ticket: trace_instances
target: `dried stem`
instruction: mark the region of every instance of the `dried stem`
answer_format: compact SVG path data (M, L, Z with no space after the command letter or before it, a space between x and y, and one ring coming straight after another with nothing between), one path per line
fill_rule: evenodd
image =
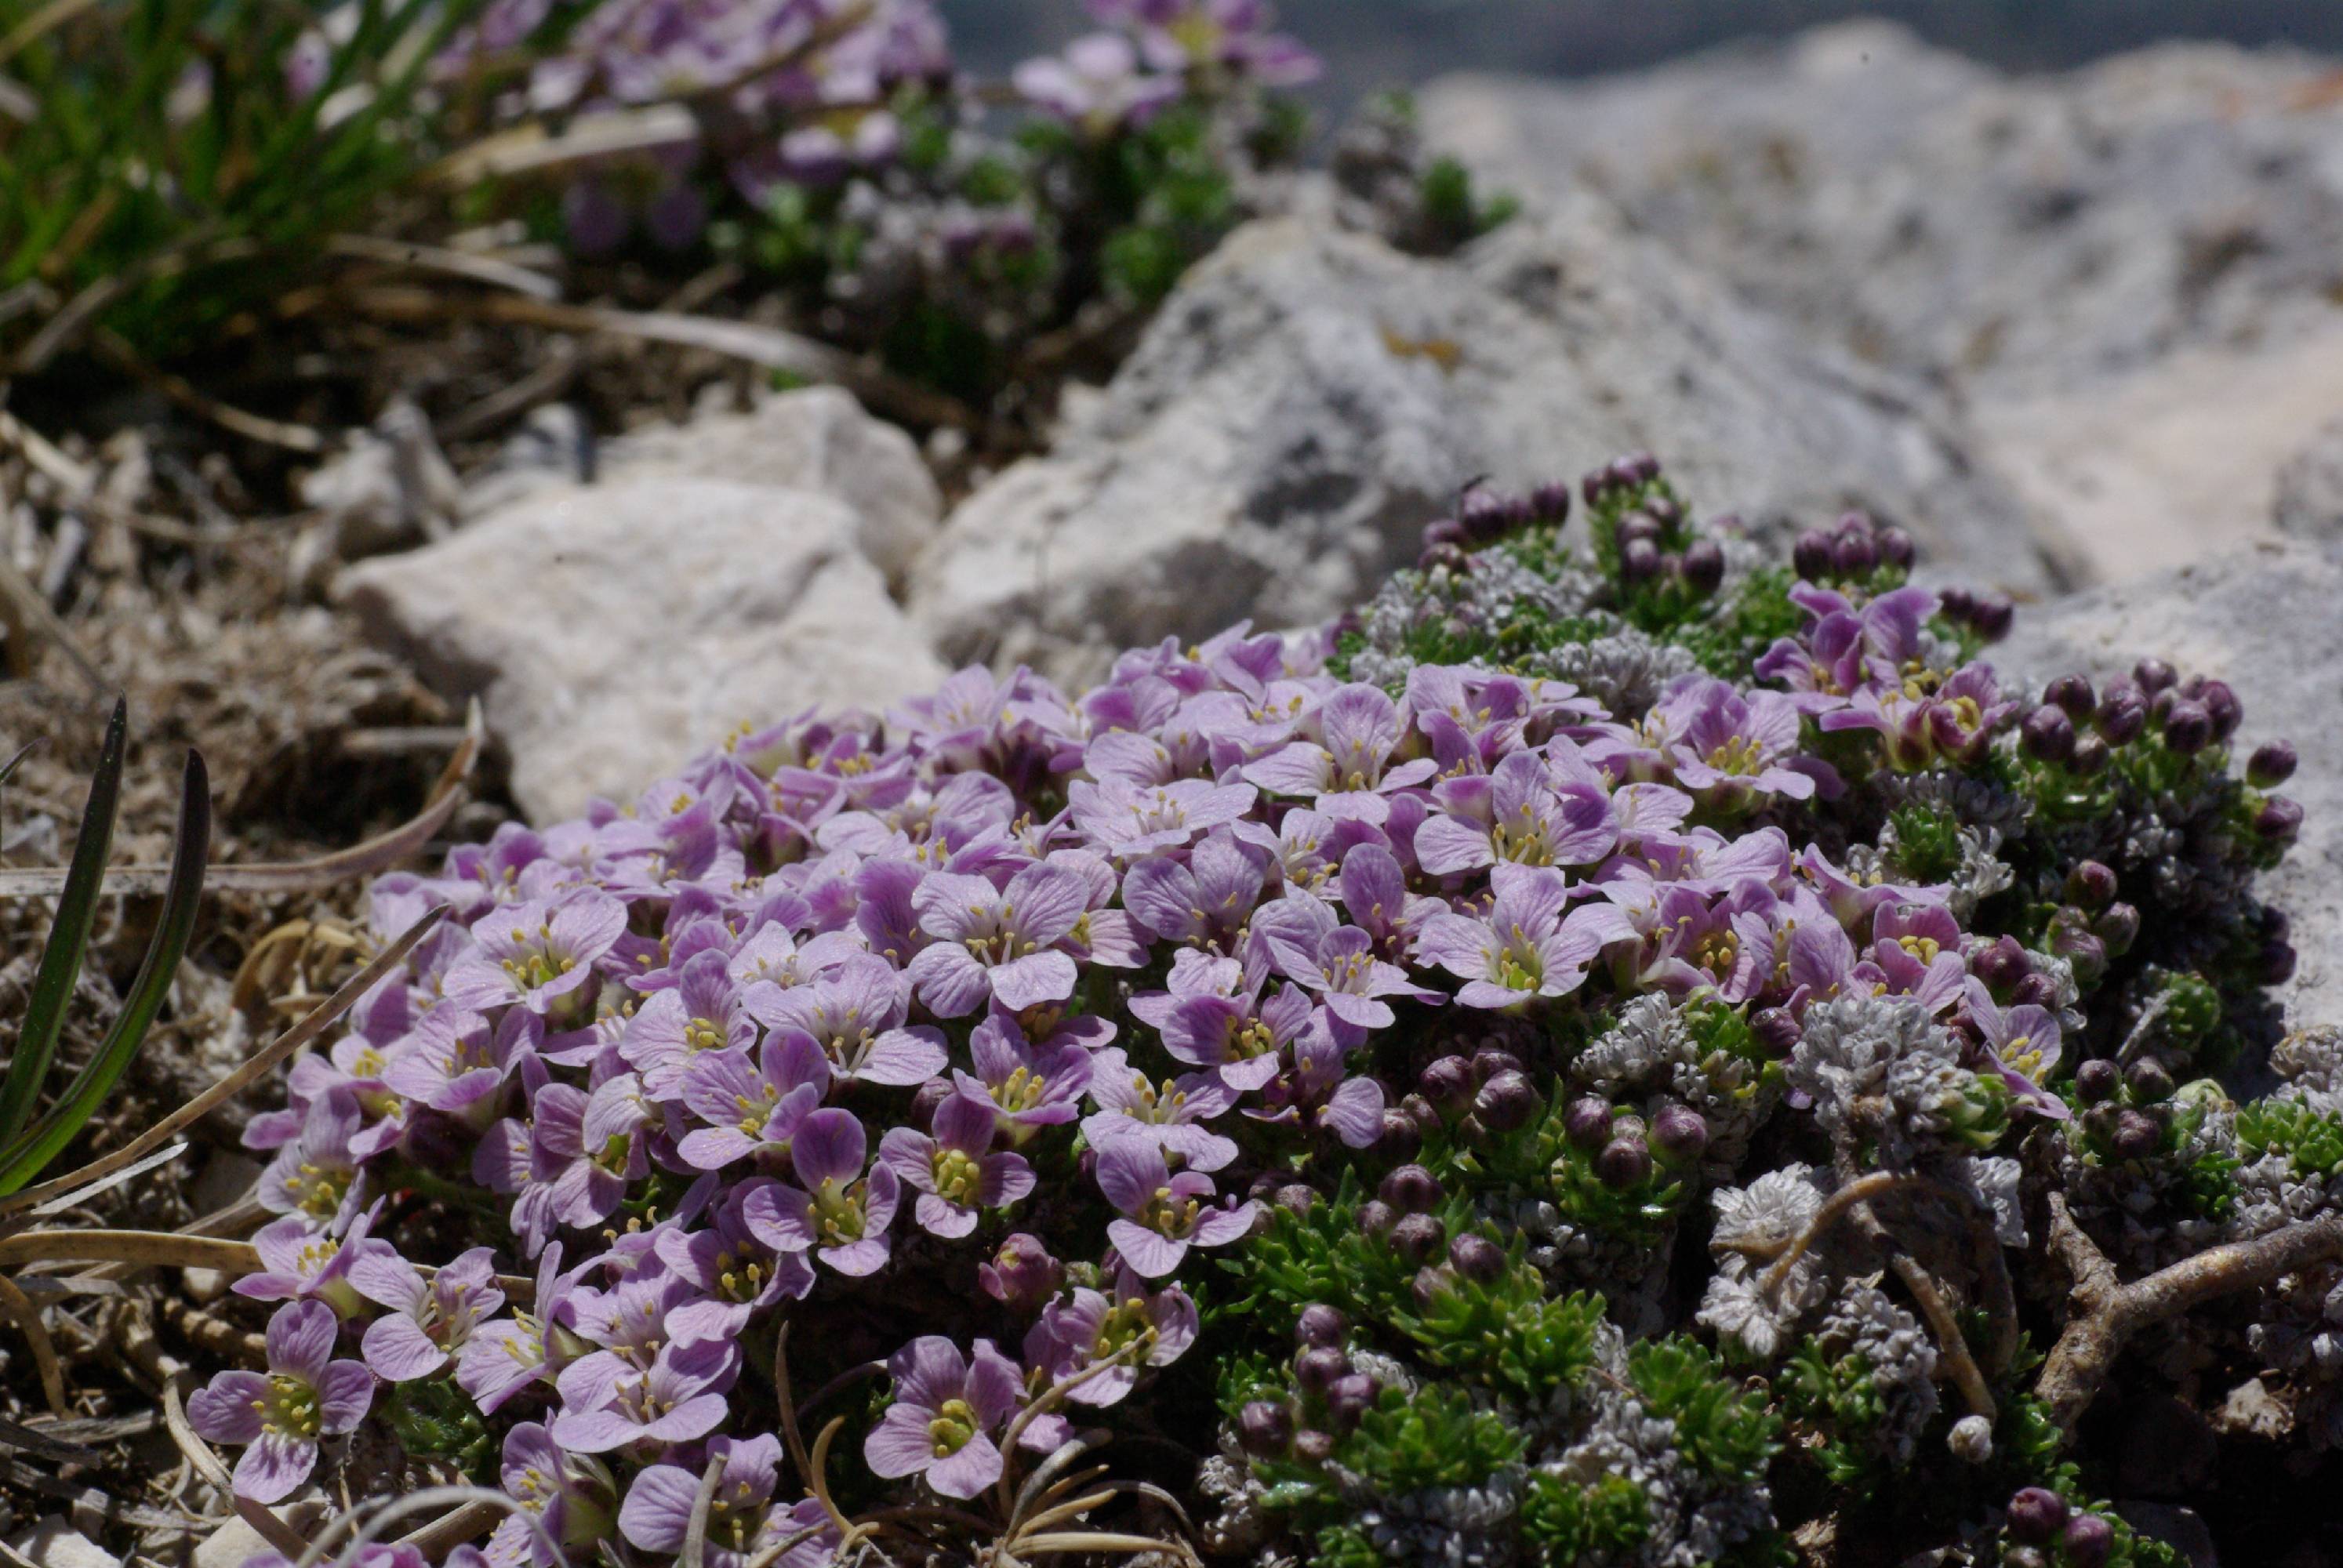
M2063 1193L2050 1193L2050 1243L2072 1276L2070 1301L2077 1310L2047 1358L2036 1391L2058 1425L2070 1437L2134 1334L2213 1299L2267 1285L2284 1274L2343 1254L2343 1213L2294 1223L2253 1240L2217 1246L2126 1285L2119 1281L2117 1269L2069 1213Z
M0 1305L5 1305L26 1338L35 1360L45 1397L52 1412L62 1419L71 1414L56 1351L37 1307L14 1281L0 1275Z

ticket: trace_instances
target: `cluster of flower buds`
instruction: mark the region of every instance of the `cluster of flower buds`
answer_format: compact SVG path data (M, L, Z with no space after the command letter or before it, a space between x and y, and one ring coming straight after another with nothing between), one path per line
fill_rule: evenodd
M1635 1188L1652 1178L1655 1159L1674 1166L1695 1161L1707 1147L1710 1133L1704 1117L1689 1106L1673 1102L1660 1107L1648 1120L1598 1095L1586 1095L1572 1101L1564 1111L1563 1129L1568 1142L1590 1157L1593 1171L1604 1186L1617 1192Z
M1882 588L1901 582L1913 566L1917 552L1911 536L1899 527L1879 524L1864 511L1848 511L1832 529L1812 528L1801 533L1793 545L1793 564L1802 579L1820 585Z
M2110 1058L2094 1058L2078 1065L2074 1078L2076 1097L2085 1107L2078 1123L2087 1147L2102 1156L2127 1161L2152 1159L2167 1147L2177 1107L2174 1096L2177 1085L2169 1070L2153 1056L2142 1056L2126 1067Z
M2002 1568L2102 1568L2111 1558L2115 1543L2115 1529L2103 1516L2072 1508L2056 1493L2036 1485L2018 1490L2006 1507L2006 1533L2011 1543L2001 1555Z
M1295 1332L1297 1349L1291 1364L1293 1395L1283 1402L1258 1399L1244 1405L1237 1422L1239 1440L1248 1452L1262 1457L1292 1456L1313 1463L1331 1458L1338 1437L1354 1427L1362 1415L1374 1405L1382 1387L1373 1376L1354 1367L1344 1347L1350 1326L1342 1312L1323 1303L1312 1303L1300 1312Z
M1572 498L1567 485L1544 483L1524 493L1505 494L1483 482L1476 482L1464 489L1453 516L1435 519L1423 529L1419 566L1426 569L1440 564L1461 569L1466 555L1497 543L1510 536L1534 528L1560 528L1567 521Z
M1721 545L1713 535L1739 531L1738 519L1720 518L1704 532L1692 523L1684 503L1668 484L1655 457L1640 453L1584 474L1580 485L1600 547L1605 549L1621 587L1628 592L1674 588L1692 602L1711 598L1723 584L1726 564Z
M1417 1092L1402 1102L1401 1111L1413 1118L1423 1132L1444 1124L1462 1142L1476 1145L1522 1129L1544 1110L1544 1100L1515 1053L1489 1045L1475 1050L1470 1058L1457 1052L1436 1058L1419 1074Z

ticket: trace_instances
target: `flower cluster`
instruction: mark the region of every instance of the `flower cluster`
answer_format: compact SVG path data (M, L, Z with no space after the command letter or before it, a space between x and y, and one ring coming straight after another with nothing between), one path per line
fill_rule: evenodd
M1770 567L1731 525L1701 527L1649 459L1628 459L1569 491L1469 496L1371 610L1327 634L1222 636L1130 651L1093 690L972 668L893 712L752 727L633 799L453 850L442 870L376 883L377 935L449 911L246 1136L269 1154L254 1299L277 1302L269 1374L226 1372L190 1407L198 1431L249 1448L239 1487L281 1497L377 1403L445 1410L521 1509L488 1549L499 1563L620 1534L639 1553L675 1556L715 1473L707 1548L736 1562L823 1562L853 1512L947 1500L944 1531L1021 1528L1018 1481L1049 1455L1142 1432L1208 1454L1190 1491L1212 1550L1300 1552L1337 1562L1756 1562L1816 1506L1886 1543L2006 1513L2014 1553L2046 1541L2012 1487L2050 1487L2069 1559L2153 1549L2089 1508L2022 1382L2021 1334L2058 1320L2011 1283L2042 1242L2046 1182L2110 1253L2156 1261L2325 1211L2343 1154L2332 1050L2294 1048L2292 1095L2244 1110L2173 1070L2229 1050L2268 953L2200 947L2133 902L2166 898L2142 823L2270 816L2277 753L2229 777L2210 683L2163 703L2080 769L1978 654L2002 608L1913 586L1901 534L1854 517ZM2304 1280L2280 1289L2228 1353L2297 1370L2326 1353ZM2232 900L2270 834L2190 845ZM1923 1466L1946 1483L1909 1516L1845 1503ZM793 1447L801 1414L849 1428L826 1467Z

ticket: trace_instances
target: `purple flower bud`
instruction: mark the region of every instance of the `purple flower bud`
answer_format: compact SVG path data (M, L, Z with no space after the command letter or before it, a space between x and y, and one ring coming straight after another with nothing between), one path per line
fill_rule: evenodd
M956 1092L954 1084L948 1079L937 1078L921 1084L913 1098L908 1117L912 1125L922 1130L931 1130L936 1111Z
M1820 580L1830 573L1833 556L1833 542L1827 534L1818 529L1810 529L1799 535L1794 545L1792 554L1794 568L1802 578L1811 581Z
M2000 641L2007 636L2014 623L2015 607L2010 599L2002 595L1992 595L1979 599L1971 616L1971 623L1983 639L1988 643Z
M1715 539L1699 538L1688 545L1684 553L1681 570L1686 586L1697 596L1705 597L1715 592L1722 584L1725 569L1725 560L1721 548Z
M2258 950L2257 961L2257 973L2261 984L2268 986L2281 985L2293 977L2297 962L2297 951L2289 943L2280 940L2269 940L2263 942Z
M2101 1057L2085 1060L2077 1068L2074 1081L2077 1097L2087 1105L2097 1105L2110 1100L2117 1091L2122 1078L2121 1070L2112 1059Z
M2243 719L2243 707L2233 689L2225 681L2212 679L2207 681L2198 699L2211 719L2216 741L2226 741L2235 733Z
M2147 1104L2164 1101L2172 1094L2175 1085L2172 1075L2153 1057L2144 1057L2132 1063L2125 1072L2125 1080L2136 1103Z
M1484 487L1476 486L1464 493L1459 504L1457 518L1467 538L1479 543L1493 542L1503 534L1511 521L1504 498Z
M1507 1261L1504 1250L1483 1236L1470 1232L1454 1237L1449 1244L1448 1258L1450 1265L1463 1278L1484 1284L1493 1282L1504 1272Z
M2290 936L2291 920L2283 910L2265 905L2259 914L2259 931L2266 940L2285 940Z
M1874 518L1867 513L1860 509L1850 509L1841 514L1835 524L1835 532L1840 537L1871 537L1875 531L1876 525Z
M1607 469L1595 469L1588 472L1581 477L1581 493L1585 502L1591 506L1596 503L1607 488L1610 481Z
M1347 1332L1348 1325L1346 1317L1340 1310L1323 1302L1312 1302L1303 1308L1298 1317L1295 1332L1298 1342L1306 1347L1339 1346Z
M1565 483L1550 481L1537 486L1529 494L1530 504L1539 521L1558 528L1568 518L1572 503L1572 492Z
M2047 1544L2066 1524L2069 1513L2066 1504L2054 1493L2042 1487L2027 1487L2015 1493L2007 1507L2008 1533L2022 1543Z
M2111 759L2111 749L2107 739L2097 734L2087 734L2078 739L2074 754L2069 759L2067 765L2070 770L2082 778L2093 778L2104 771Z
M2080 1119L2084 1130L2094 1141L2103 1144L2111 1141L2119 1124L2123 1108L2109 1101L2087 1106ZM2119 1082L2119 1072L2115 1075L2115 1081Z
M1684 520L1684 511L1680 503L1672 497L1661 495L1651 498L1644 504L1644 508L1666 528L1673 529Z
M2133 678L2141 691L2150 697L2174 685L2177 676L2172 666L2160 658L2148 658L2141 660L2134 667Z
M2154 1155L2162 1145L2162 1131L2152 1118L2136 1110L2125 1110L2119 1113L2110 1142L2111 1149L2117 1158L2127 1161L2145 1160Z
M1298 1216L1306 1216L1319 1201L1319 1195L1314 1189L1303 1183L1292 1182L1279 1187L1274 1195L1274 1201L1279 1208Z
M1444 1191L1437 1178L1423 1165L1412 1163L1396 1167L1383 1177L1378 1188L1378 1196L1401 1214L1419 1214L1437 1206L1444 1196Z
M1427 1132L1439 1125L1443 1119L1439 1110L1421 1093L1411 1092L1400 1101L1399 1107L1416 1126L1420 1132Z
M1444 1224L1433 1215L1420 1212L1405 1215L1394 1225L1391 1233L1391 1242L1403 1261L1412 1265L1421 1265L1443 1252L1447 1238Z
M1623 582L1631 585L1648 580L1658 574L1663 565L1661 551L1648 539L1634 539L1623 546L1620 551L1620 575Z
M1946 618L1956 623L1966 623L1974 614L1977 602L1976 596L1967 588L1956 585L1944 589L1939 596L1940 608Z
M2137 909L2129 903L2116 903L2108 906L2092 923L2091 931L2099 939L2109 956L2119 958L2128 951L2137 938L2142 919Z
M1684 1161L1696 1159L1705 1151L1709 1137L1706 1122L1698 1111L1686 1105L1670 1104L1657 1112L1653 1121L1652 1139L1661 1152L1672 1161Z
M1239 1440L1248 1452L1265 1458L1276 1457L1284 1453L1293 1442L1293 1429L1291 1412L1284 1404L1255 1400L1243 1406L1238 1420Z
M1417 1120L1403 1109L1394 1107L1384 1110L1375 1148L1383 1157L1406 1161L1415 1160L1422 1151L1424 1134Z
M2288 741L2281 739L2263 744L2253 752L2247 765L2247 781L2256 789L2268 789L2286 782L2296 772L2298 757L2295 748Z
M1909 534L1900 528L1890 525L1878 530L1876 536L1877 547L1883 561L1897 569L1908 570L1915 563L1916 552L1914 541Z
M1833 547L1833 565L1839 575L1845 577L1860 577L1871 571L1877 564L1878 553L1875 542L1868 534L1844 533L1835 541Z
M1502 1071L1523 1071L1523 1061L1513 1052L1492 1046L1477 1049L1471 1060L1472 1082L1477 1087Z
M1658 519L1644 511L1638 510L1625 515L1616 526L1615 539L1623 549L1631 543L1640 541L1652 543L1656 546L1664 537L1664 529Z
M2060 1544L2067 1568L2103 1568L2110 1558L2114 1543L2114 1530L2106 1519L2095 1514L2079 1513L2067 1522L2060 1540Z
M1469 558L1461 547L1452 543L1441 543L1427 547L1420 553L1416 563L1418 569L1426 572L1443 568L1453 573L1462 573L1469 569Z
M1411 1294L1419 1312L1429 1313L1443 1296L1453 1295L1456 1281L1453 1273L1444 1266L1426 1266L1417 1271L1411 1282Z
M1340 1347L1329 1345L1312 1345L1300 1352L1293 1362L1296 1382L1305 1392L1322 1395L1333 1381L1349 1373L1351 1365L1348 1356Z
M1008 1236L990 1261L980 1266L980 1283L993 1298L1021 1312L1033 1312L1058 1294L1064 1282L1064 1269L1037 1237L1020 1231Z
M2088 930L2077 927L2068 927L2056 930L2050 946L2055 954L2068 960L2077 983L2087 988L2105 975L2107 959L2105 943Z
M1652 1166L1650 1152L1641 1137L1614 1139L1596 1154L1594 1164L1596 1176L1608 1187L1618 1191L1636 1185L1650 1176Z
M1455 518L1443 518L1429 523L1423 530L1421 541L1423 548L1428 549L1439 546L1462 546L1467 538L1463 525Z
M1997 992L2007 992L2032 972L2032 961L2023 947L2014 938L2005 935L1979 948L1970 958L1971 971L1990 989Z
M2272 795L2267 798L2256 813L2254 823L2256 831L2263 838L2277 842L2291 842L2297 836L2303 821L2304 809L2296 801L2288 798Z
M2059 707L2078 722L2089 717L2097 700L2087 677L2077 673L2068 673L2053 679L2045 689L2044 701Z
M1373 1405L1380 1391L1373 1378L1364 1373L1353 1372L1335 1380L1325 1391L1325 1400L1330 1415L1338 1426L1345 1430L1355 1425L1360 1417Z
M1336 1445L1333 1435L1316 1430L1303 1430L1293 1440L1292 1450L1296 1456L1311 1463L1322 1463L1331 1458Z
M2011 998L2012 1005L2032 1005L2048 1008L2056 1004L2057 990L2049 976L2039 972L2029 972L2012 988Z
M1586 1096L1572 1101L1564 1114L1564 1131L1573 1143L1590 1151L1596 1149L1610 1139L1613 1115L1613 1108L1608 1101L1595 1096Z
M2020 741L2026 755L2038 761L2062 763L2073 757L2077 738L2073 721L2063 709L2054 705L2046 705L2036 709L2026 717L2021 728Z
M1388 1235L1397 1222L1398 1213L1392 1206L1378 1198L1362 1204L1356 1215L1356 1221L1363 1233L1380 1238Z
M2066 895L2073 901L2087 908L2097 909L2104 907L2115 897L2118 885L2117 874L2102 861L2087 859L2079 862L2069 871L2065 886Z
M2203 749L2213 739L2212 721L2205 708L2196 701L2185 699L2176 701L2164 721L2164 741L2168 749L2180 755L2192 755Z
M1541 1108L1541 1099L1524 1073L1508 1069L1493 1075L1482 1087L1473 1102L1475 1117L1490 1131L1500 1133L1512 1131L1526 1124Z
M2175 704L2189 695L2178 689L2168 688L2147 698L2147 717L2149 726L2160 729Z
M1622 457L1613 461L1605 470L1607 485L1614 488L1626 489L1639 487L1643 481L1633 457Z
M2136 691L2128 688L2111 688L2102 697L2097 717L2097 729L2111 745L2125 745L2137 738L2146 725L2147 705Z
M1769 1007L1760 1010L1749 1020L1753 1034L1758 1044L1772 1057L1777 1060L1785 1059L1794 1051L1802 1036L1802 1030L1795 1017L1785 1008Z
M1655 455L1646 451L1633 454L1620 460L1633 481L1642 483L1648 483L1658 478L1662 471L1661 463Z

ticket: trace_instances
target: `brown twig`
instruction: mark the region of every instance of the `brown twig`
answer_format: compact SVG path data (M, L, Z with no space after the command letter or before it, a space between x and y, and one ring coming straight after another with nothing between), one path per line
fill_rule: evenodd
M2070 1271L2070 1302L2077 1309L2046 1362L2035 1391L2062 1431L2070 1437L2133 1335L2213 1299L2263 1286L2295 1270L2343 1255L2343 1213L2290 1224L2256 1239L2214 1247L2128 1284L2121 1283L2115 1266L2072 1217L2062 1193L2050 1193L2050 1245Z
M45 1397L53 1414L64 1419L72 1413L66 1397L61 1366L53 1342L37 1307L14 1281L0 1275L0 1304L4 1304L25 1337L33 1353Z

